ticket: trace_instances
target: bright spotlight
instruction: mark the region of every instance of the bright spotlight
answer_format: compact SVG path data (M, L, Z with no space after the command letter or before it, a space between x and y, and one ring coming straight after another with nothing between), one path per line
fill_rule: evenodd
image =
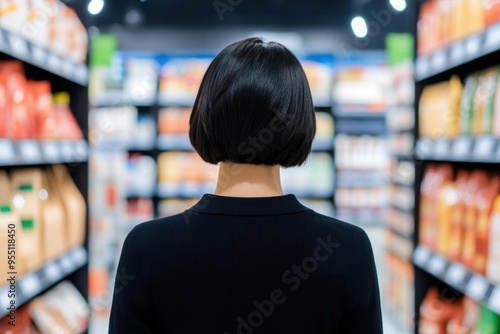
M394 9L400 12L405 10L407 5L406 1L404 0L390 0L390 3Z
M102 0L92 0L89 4L88 6L88 10L90 14L95 15L99 14L102 10L104 6L104 1Z
M363 38L367 36L368 30L366 22L364 18L360 16L358 16L352 19L351 26L353 31L356 36L360 38Z

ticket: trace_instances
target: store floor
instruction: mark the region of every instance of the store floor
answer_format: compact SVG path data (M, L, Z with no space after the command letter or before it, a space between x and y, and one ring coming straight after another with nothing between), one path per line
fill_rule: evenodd
M383 292L383 288L385 281L384 273L385 273L383 261L384 253L384 243L386 230L382 227L367 227L365 229L371 241L374 251L377 268L381 290ZM387 312L383 312L384 334L406 334L402 329L398 327L396 323ZM89 334L102 334L108 332L108 320L102 318L96 319L94 318L91 322ZM384 297L382 293L381 299L383 304Z

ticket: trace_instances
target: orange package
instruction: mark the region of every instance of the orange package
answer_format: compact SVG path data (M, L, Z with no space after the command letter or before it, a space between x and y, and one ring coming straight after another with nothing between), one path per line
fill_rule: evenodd
M436 250L443 255L447 255L450 245L451 227L453 211L457 205L458 201L458 192L456 182L450 179L451 180L445 180L444 182L438 191L437 198L437 207L438 211L437 216L437 227Z
M500 240L500 194L498 194L495 199L490 219L489 234L488 250L487 263L487 268L486 277L491 281L496 284L500 284L500 243L497 241Z
M419 333L426 334L447 334L447 326L457 309L456 303L452 303L449 301L445 301L441 298L439 290L432 286L428 291L421 305L420 312L420 328Z
M494 200L500 191L500 176L494 174L490 179L488 184L484 187L480 188L476 197L477 219L475 237L474 269L478 272L484 275L486 272L488 249L490 218L492 213Z
M45 121L52 115L53 111L52 96L51 89L51 85L49 81L34 81L28 80L28 86L31 90L33 101L34 131L34 137L37 139L42 139L42 131Z
M464 227L463 244L461 256L461 260L468 268L473 268L474 262L474 256L476 248L475 244L476 242L476 233L478 213L475 199L478 194L480 189L486 187L489 181L488 172L480 170L474 170L467 185L467 189L465 193L464 202L465 209L464 220Z
M486 23L487 25L491 25L495 23L500 21L500 0L483 0L483 4L486 18L485 17Z
M7 94L7 82L6 75L0 71L0 121L1 119L0 126L0 138L10 138L10 128L9 124L11 123L10 119L11 115L9 103L10 103L9 94Z
M451 214L450 231L448 255L449 259L453 261L459 261L461 256L462 245L464 230L464 214L465 210L464 203L464 199L466 195L468 181L470 176L470 172L466 170L459 170L457 173L456 183L457 195L456 204L453 206Z

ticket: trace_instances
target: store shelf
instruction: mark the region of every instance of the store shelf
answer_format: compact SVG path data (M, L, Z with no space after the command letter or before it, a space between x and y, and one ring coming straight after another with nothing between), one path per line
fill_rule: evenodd
M189 139L189 135L165 134L161 134L158 138L157 145L158 149L162 151L171 150L187 150L192 151L193 149Z
M192 107L194 104L196 96L179 96L175 97L167 96L161 96L161 94L158 98L158 105L164 107Z
M152 99L136 98L121 91L117 91L115 92L107 92L95 99L90 102L93 107L103 107L126 106L149 107L155 106L156 99Z
M197 198L202 196L207 193L213 193L215 189L215 184L211 183L185 182L162 182L164 183L159 183L157 193L158 197L163 198Z
M468 37L463 40L455 42L450 46L427 56L417 58L415 66L415 77L417 81L424 80L443 72L468 63L471 61L479 59L487 55L500 50L500 23L490 27L483 32Z
M0 28L0 52L11 56L49 72L86 87L88 80L88 71L86 65L73 62L51 51L36 45L28 41L23 37Z
M129 190L125 192L125 198L152 198L156 196L156 192L151 190L145 189L129 189Z
M15 295L16 294L15 304L16 309L55 284L65 277L82 267L87 263L87 252L82 245L68 252L59 258L50 262L37 271L27 274L17 279ZM10 304L11 299L8 297L10 286L2 286L0 289L0 317L5 316L8 312L7 308Z
M500 314L500 285L496 285L489 281L484 277L471 271L460 263L448 260L443 256L423 246L417 246L413 254L413 260L414 264L452 287L458 291L487 306L496 313Z
M309 184L301 184L283 183L283 189L284 193L289 194L293 194L301 198L313 199L316 198L321 199L332 198L334 195L334 189L326 186L320 187L316 186L316 187L312 186Z
M89 150L88 144L84 140L78 141L45 141L27 140L13 141L6 139L0 139L0 166L13 166L34 165L47 164L84 162L88 160Z
M496 138L488 136L476 137L463 136L455 139L419 139L416 144L415 151L415 157L420 160L441 161L468 162L483 163L500 163L500 138Z
M312 151L329 151L333 150L333 137L316 137L313 142L312 145Z

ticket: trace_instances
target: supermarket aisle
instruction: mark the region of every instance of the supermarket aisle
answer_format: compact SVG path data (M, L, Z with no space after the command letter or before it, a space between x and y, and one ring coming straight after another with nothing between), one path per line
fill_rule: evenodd
M381 296L384 328L384 334L406 334L405 329L400 328L395 320L387 311L387 309L384 305L385 296L384 295L384 289L387 280L385 266L383 259L386 250L384 246L386 238L385 237L387 231L385 227L377 226L372 227L364 227L364 229L367 233L370 239L373 248L381 292Z

